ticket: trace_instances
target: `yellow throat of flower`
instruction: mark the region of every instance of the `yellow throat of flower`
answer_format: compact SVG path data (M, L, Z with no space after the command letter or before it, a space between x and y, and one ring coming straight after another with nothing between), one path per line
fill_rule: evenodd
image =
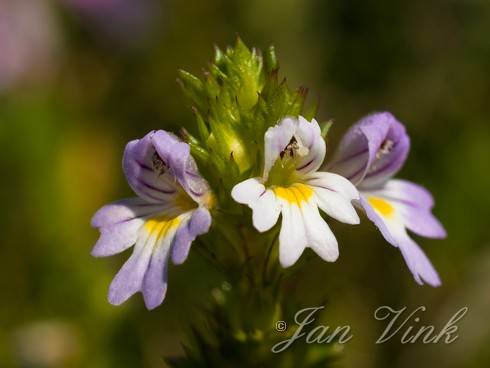
M295 204L299 206L304 202L308 202L310 200L314 193L313 189L309 186L305 184L301 183L296 183L288 187L281 187L277 186L273 188L273 190L276 196L286 201L291 204Z

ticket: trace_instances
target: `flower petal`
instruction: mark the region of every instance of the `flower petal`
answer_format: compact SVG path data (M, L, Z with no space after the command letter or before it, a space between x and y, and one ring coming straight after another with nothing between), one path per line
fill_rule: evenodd
M373 221L387 241L393 245L399 248L404 258L406 263L413 275L417 283L422 284L426 283L434 287L438 287L441 283L438 275L430 261L422 250L408 235L404 227L403 219L395 204L389 200L383 199L387 207L383 210L373 208L369 201L367 200L367 196L363 194L361 197L361 204L365 210L369 219Z
M395 174L402 166L408 154L410 142L403 125L389 112L371 114L363 118L349 129L342 139L332 161L328 166L330 171L338 173L346 177L356 185L362 184L363 188L370 188L378 186Z
M443 226L432 213L426 210L420 210L419 208L402 205L400 207L400 211L403 217L405 226L410 230L416 234L423 237L441 239L447 237L447 233Z
M150 137L155 133L151 132L141 139L132 141L128 143L125 149L123 160L123 168L129 184L136 194L147 201L153 203L158 203L165 202L175 194L177 190L177 186L167 173L163 174L155 171L153 161L155 150Z
M259 178L250 178L234 186L231 193L232 198L238 203L250 205L257 201L260 196L265 192L265 188L263 184L259 180Z
M264 137L265 150L264 152L265 158L263 176L264 180L267 180L269 172L281 153L287 146L291 140L296 130L296 119L289 117L282 119L276 126L268 128Z
M386 241L395 246L396 246L396 242L393 237L389 229L384 220L374 209L368 202L365 196L361 195L360 201L359 202L366 213L366 215L378 228L382 234Z
M113 280L109 289L109 303L116 305L121 304L138 291L142 291L144 296L147 307L151 309L159 305L163 300L166 289L166 264L170 248L176 231L181 223L181 216L170 218L164 216L149 218L140 230L138 235L138 239L132 255L126 262Z
M326 144L321 134L321 130L316 120L314 119L310 122L301 116L298 116L297 127L295 134L300 139L302 143L308 150L308 154L301 158L302 159L298 162L297 171L303 174L316 171L322 164L324 160L326 151Z
M191 244L197 236L207 233L211 225L212 220L209 211L203 207L199 207L198 209L193 211L189 218L183 220L176 233L172 248L172 260L174 264L181 264L187 259Z
M382 143L387 133L389 126L385 120L381 120L378 124L374 124L372 129L367 129L364 131L361 127L373 119L368 116L355 124L345 133L338 146L331 161L328 165L328 171L338 173L347 178L356 185L361 182L369 168L369 164L374 158L375 153Z
M426 209L431 209L434 205L434 201L432 196L428 190L417 184L405 180L397 179L391 179L378 190L371 190L370 192L377 194L378 193L385 197L414 206Z
M145 274L142 285L142 292L147 309L152 310L161 304L164 300L167 288L167 279L168 259L172 242L179 225L181 224L181 217L166 221L165 225L163 224L158 232L157 239L148 268Z
M307 244L307 240L303 218L300 210L297 205L286 203L288 202L283 201L282 210L282 221L279 239L279 259L282 266L286 268L292 266L299 258L303 252Z
M339 255L338 244L336 239L333 233L327 224L320 215L317 206L313 203L308 203L304 202L301 207L301 210L305 226L308 246L312 248L324 261L332 262L336 261Z
M126 222L135 218L147 216L165 210L165 205L150 203L138 197L123 199L104 206L97 211L92 218L91 223L92 227L99 228L108 226L123 222Z
M441 223L432 215L431 210L434 204L434 201L429 191L419 185L403 180L391 179L382 188L375 191L372 191L373 195L381 196L391 200L397 207L403 219L404 224L408 229L421 236L432 238L443 238L448 235Z
M168 254L169 255L171 237L167 237L162 243L157 245L153 251L149 264L142 283L142 292L145 304L148 310L151 310L161 305L165 297L167 289Z
M257 201L251 205L253 212L253 222L254 226L258 231L262 232L266 231L270 229L277 223L279 215L281 212L281 205L274 194L272 190L267 190L259 197Z
M421 248L403 231L397 238L398 246L406 262L416 281L420 285L426 283L433 287L437 287L441 285L440 277L432 264Z
M304 179L309 185L326 189L336 192L350 200L359 200L359 193L355 186L347 179L340 175L332 173L326 172L316 172L305 175L307 176Z
M104 257L113 255L122 252L135 244L138 238L139 229L144 225L144 219L140 218L136 218L134 219L103 227L100 230L100 236L91 253L93 257Z
M111 304L115 305L119 305L125 302L130 297L141 289L144 277L150 261L154 246L157 240L157 235L153 234L142 227L139 237L132 255L126 262L114 278L109 288L109 294L108 299Z
M350 200L346 198L337 192L321 187L313 187L316 195L317 204L325 213L341 222L349 224L359 224L360 220L358 215Z
M202 204L206 201L210 190L206 181L199 173L195 162L190 153L190 148L188 144L179 140L176 136L163 130L159 130L154 133L151 138L153 144L159 156L168 166L173 175L188 194L197 202Z
M190 149L188 144L179 140L175 135L162 130L151 132L141 139L129 142L125 150L123 161L123 167L128 181L133 190L142 198L153 203L164 203L170 200L182 188L197 203L205 204L209 199L210 192L207 182L200 175L194 160L190 154Z

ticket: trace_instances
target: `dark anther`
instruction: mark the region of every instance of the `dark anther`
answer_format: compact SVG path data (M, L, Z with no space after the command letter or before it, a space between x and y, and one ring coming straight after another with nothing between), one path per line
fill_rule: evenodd
M286 154L289 157L294 157L295 152L299 149L299 145L295 137L293 136L290 141L286 147L280 154L280 158L283 159Z
M152 157L152 161L153 169L158 175L161 175L165 173L168 167L168 165L161 159L159 155L155 152Z
M377 155L376 155L378 159L382 157L382 156L390 153L393 148L394 144L395 143L391 140L387 139L381 144L379 151L378 149Z

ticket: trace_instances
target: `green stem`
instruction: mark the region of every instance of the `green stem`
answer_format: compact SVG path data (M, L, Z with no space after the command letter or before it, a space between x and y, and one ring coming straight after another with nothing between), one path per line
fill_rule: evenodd
M235 242L240 239L239 235L233 232L235 225L230 223L229 221L224 218L223 213L218 213L220 225L217 228L226 240L231 244L233 249L239 258L245 261L248 255L244 252L242 253L240 249L243 248Z
M263 266L262 275L263 283L264 285L268 285L270 280L268 280L267 274L269 263L273 248L277 241L279 234L279 230L276 230L276 231L268 248L267 251Z
M197 245L196 249L202 257L206 260L218 271L226 276L228 275L228 272L225 267L222 266L218 261L215 254L213 253L202 239L199 238L195 240L197 244L195 245Z

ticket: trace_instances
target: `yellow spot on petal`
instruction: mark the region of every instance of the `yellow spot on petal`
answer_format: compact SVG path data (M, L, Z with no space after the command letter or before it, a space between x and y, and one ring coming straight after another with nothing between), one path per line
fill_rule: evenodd
M276 196L292 204L296 204L296 205L300 206L302 202L308 202L312 197L314 192L312 188L305 184L300 183L296 183L288 187L274 187L273 190Z
M393 215L395 211L394 207L387 201L381 198L375 197L369 197L368 199L368 203L378 212L382 215L386 217L389 217Z
M180 218L179 216L172 218L165 216L159 216L161 217L156 217L148 219L145 223L145 229L151 234L157 236L157 241L166 237L169 233L177 228L181 222Z

